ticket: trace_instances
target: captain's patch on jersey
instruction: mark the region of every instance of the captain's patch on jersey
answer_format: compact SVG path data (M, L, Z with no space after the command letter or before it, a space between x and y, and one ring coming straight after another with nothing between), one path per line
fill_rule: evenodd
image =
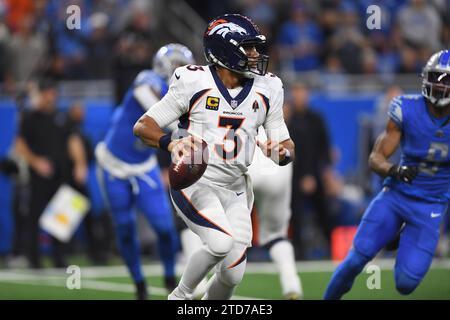
M220 98L211 96L208 96L206 100L206 109L217 111L219 106Z

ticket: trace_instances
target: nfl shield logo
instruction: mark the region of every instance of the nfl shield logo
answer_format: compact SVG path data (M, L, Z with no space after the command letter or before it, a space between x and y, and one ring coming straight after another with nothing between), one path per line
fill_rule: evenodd
M231 106L232 108L236 108L238 105L238 101L236 100L231 100Z

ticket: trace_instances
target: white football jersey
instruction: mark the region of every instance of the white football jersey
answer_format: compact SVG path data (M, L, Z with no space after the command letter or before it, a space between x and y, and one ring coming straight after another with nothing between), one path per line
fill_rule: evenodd
M256 138L259 126L263 126L269 139L280 142L289 139L289 133L285 124L282 110L284 95L282 82L279 78L270 73L264 76L256 76L252 79L248 79L238 94L233 98L220 79L214 66L199 66L189 65L176 69L171 79L169 90L163 99L148 110L146 114L154 119L161 128L179 118L179 128L187 130L188 133L201 138L208 144L209 156L208 167L203 177L217 184L230 184L245 173L253 158L256 145Z

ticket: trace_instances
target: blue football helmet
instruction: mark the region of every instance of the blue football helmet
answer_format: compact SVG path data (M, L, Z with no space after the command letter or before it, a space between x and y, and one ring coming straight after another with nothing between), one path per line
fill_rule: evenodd
M268 55L265 55L266 37L260 33L259 28L248 18L242 15L236 14L226 14L216 18L209 23L204 34L204 51L207 61L241 74L247 77L251 77L255 74L260 75L264 75L267 71L269 59ZM255 48L258 54L249 56L246 52L246 49L252 49Z
M172 75L176 68L189 64L194 64L195 62L192 52L185 46L180 44L175 43L171 43L160 48L156 53L153 59L153 71L159 75L167 81Z
M422 76L422 95L436 107L444 107L450 105L450 50L442 50L432 55L423 69Z

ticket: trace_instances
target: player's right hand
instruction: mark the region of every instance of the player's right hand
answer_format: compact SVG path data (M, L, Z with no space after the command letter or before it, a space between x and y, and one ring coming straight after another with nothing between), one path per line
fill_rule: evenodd
M200 138L198 138L191 135L186 137L179 139L171 141L168 147L168 151L171 152L173 162L176 163L184 156L188 157L192 150L197 151L202 142Z
M418 173L418 168L415 166L407 166L393 165L389 170L389 176L391 176L397 179L406 183L411 184L413 180L414 180Z
M259 147L265 156L271 159L276 163L278 163L283 160L286 154L286 150L287 150L283 145L275 141L269 140L268 140L264 142L260 142L258 139L256 142L258 147Z

